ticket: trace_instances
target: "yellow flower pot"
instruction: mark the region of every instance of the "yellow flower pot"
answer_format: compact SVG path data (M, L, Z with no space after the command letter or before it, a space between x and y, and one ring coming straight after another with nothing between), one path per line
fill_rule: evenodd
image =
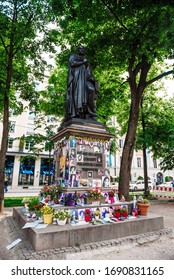
M45 214L43 215L44 223L45 224L52 224L53 214Z

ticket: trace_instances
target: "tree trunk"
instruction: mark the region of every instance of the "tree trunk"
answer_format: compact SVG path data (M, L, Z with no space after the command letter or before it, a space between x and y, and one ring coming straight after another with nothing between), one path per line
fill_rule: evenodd
M146 147L146 144L144 140L143 145L143 162L144 178L145 189L144 192L147 196L149 192L148 185L148 178L147 163ZM143 135L143 139L145 139L145 122L143 112L142 113L142 123ZM142 109L142 105L141 103L141 107Z
M9 110L9 102L8 97L5 93L4 100L4 108L3 123L3 127L2 138L0 154L0 215L3 215L4 201L4 184L5 174L4 172L6 155L8 140L8 128Z
M138 121L140 108L138 99L134 97L132 100L131 105L129 120L128 125L128 130L126 136L122 155L120 171L120 175L119 192L120 196L123 195L128 202L129 198L129 187L131 171L131 167L134 149L136 137L136 132Z
M3 122L3 126L2 139L0 153L0 215L4 214L3 213L4 203L4 183L5 175L4 171L5 167L5 162L7 149L8 141L8 133L9 127L8 129L9 123L9 94L11 86L12 73L13 63L13 48L14 50L13 39L14 41L13 35L11 38L9 52L8 58L7 75L6 82L6 86L4 94L4 107ZM14 21L15 19L15 14L14 16Z

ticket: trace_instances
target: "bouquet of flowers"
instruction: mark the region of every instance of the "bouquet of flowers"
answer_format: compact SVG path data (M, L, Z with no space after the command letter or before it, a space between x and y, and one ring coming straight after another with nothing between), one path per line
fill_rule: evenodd
M25 197L27 198L23 198L22 203L26 205L28 205L30 203L31 199L32 198Z
M87 207L84 211L84 216L91 216L91 210L88 208Z
M87 191L87 193L86 197L92 199L96 199L103 198L104 197L102 193L102 188L94 187L96 188L91 188L91 189Z
M114 197L115 193L115 192L111 190L111 191L108 192L109 197Z
M52 198L54 195L54 186L47 186L47 185L43 187L40 191L40 195L44 197L45 199L49 194Z
M55 213L54 216L56 219L60 220L64 220L71 217L70 212L69 210L59 209L61 210L57 210L59 211Z
M71 201L75 201L76 202L79 198L79 194L78 196L77 192L73 192L75 193L71 193L65 194L65 205L66 205Z
M47 205L45 205L41 208L40 213L41 211L41 215L52 214L54 213L54 209L51 207Z

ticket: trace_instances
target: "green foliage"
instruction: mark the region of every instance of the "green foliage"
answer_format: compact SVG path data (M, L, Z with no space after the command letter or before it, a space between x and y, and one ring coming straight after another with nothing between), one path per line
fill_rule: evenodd
M34 211L35 210L35 206L39 204L39 198L38 197L35 197L31 198L31 199L28 204L29 209L30 211Z
M13 207L22 206L25 204L21 201L23 201L24 197L5 197L4 200L4 206L7 207ZM29 197L27 198L31 199L34 197Z

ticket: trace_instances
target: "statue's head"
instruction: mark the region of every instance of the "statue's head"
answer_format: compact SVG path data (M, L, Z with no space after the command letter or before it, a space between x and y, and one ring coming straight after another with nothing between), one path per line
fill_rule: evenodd
M78 54L84 54L84 48L81 44L78 48Z

